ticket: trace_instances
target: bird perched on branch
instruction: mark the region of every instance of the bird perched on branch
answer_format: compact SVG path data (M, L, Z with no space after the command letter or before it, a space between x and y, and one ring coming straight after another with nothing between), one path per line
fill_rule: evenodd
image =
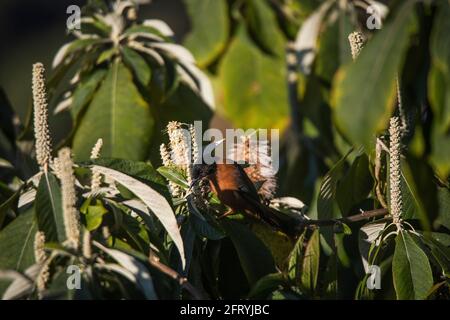
M263 221L273 227L291 236L297 234L295 221L290 217L262 203L261 199L253 183L246 173L243 167L237 163L226 163L222 164L216 163L211 164L198 164L194 165L192 175L193 181L190 186L193 186L201 180L208 179L212 191L216 194L221 203L231 208L220 217L225 217L232 214L241 213Z

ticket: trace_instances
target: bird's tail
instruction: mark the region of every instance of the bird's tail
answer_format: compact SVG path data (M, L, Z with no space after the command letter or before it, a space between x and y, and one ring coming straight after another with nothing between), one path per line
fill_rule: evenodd
M289 236L296 237L299 233L299 221L296 219L268 206L260 205L259 208L260 218L265 222L275 228L281 231Z

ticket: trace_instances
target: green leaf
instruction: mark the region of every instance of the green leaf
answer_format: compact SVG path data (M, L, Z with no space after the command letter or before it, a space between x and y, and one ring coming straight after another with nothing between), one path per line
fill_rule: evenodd
M276 271L273 258L266 246L245 226L238 222L233 221L228 218L221 223L233 243L239 258L242 267L249 283L252 287L261 278L266 275Z
M105 40L97 38L89 38L85 39L78 39L66 44L61 47L55 56L52 64L54 68L58 66L70 55L78 51L86 49L92 46L100 44L105 42Z
M364 145L369 152L374 148L374 139L375 135L386 128L394 107L396 82L397 73L402 65L410 34L414 20L413 1L409 1L404 3L393 18L370 40L354 63L340 70L336 76L333 92L334 113L336 124L342 133L356 145Z
M224 232L220 230L218 226L214 225L212 221L202 220L195 215L193 215L189 218L191 219L191 223L196 233L200 238L204 238L212 240L218 240L222 239L226 236Z
M257 0L248 0L246 4L245 15L245 20L249 32L255 42L264 52L275 55L281 53L278 49L283 46L283 40L280 38L276 18L269 5L265 1Z
M95 17L89 17L92 19L85 19L81 21L81 30L80 30L82 34L92 34L105 38L109 37L109 36L111 32L111 26L108 25L99 19Z
M305 233L302 233L300 237L297 240L294 247L291 252L289 257L288 268L288 273L291 280L295 281L299 281L302 274L301 271L302 264L301 262L304 255L304 250Z
M361 227L359 231L359 235L358 244L359 250L365 271L368 272L369 262L371 257L370 254L371 248L375 245L380 244L376 242L376 240L386 227L386 222L370 222Z
M319 230L315 230L312 235L308 242L304 255L302 265L301 282L304 288L307 288L310 292L314 292L317 286L318 277L319 271L320 249L320 235Z
M344 177L346 160L352 151L350 151L334 165L324 177L321 185L317 202L318 219L328 219L337 218L341 217L340 211L335 209L336 204L335 201L339 181Z
M1 230L3 223L8 212L8 210L10 210L13 208L15 208L20 197L25 186L25 184L24 184L15 192L7 198L4 202L0 204L0 230Z
M148 153L153 131L154 121L148 103L143 100L133 82L130 71L120 62L116 61L111 67L106 78L91 102L74 136L73 147L75 157L78 161L82 159L90 159L90 150L99 138L103 139L102 155L107 157L124 158L132 160L144 159Z
M442 273L448 278L450 278L450 249L449 247L444 245L440 242L436 240L431 237L425 237L424 240L430 248L433 256L438 265L438 267L442 269Z
M155 27L146 25L134 25L130 27L123 33L123 36L127 37L132 36L140 36L145 38L149 38L154 40L156 36L157 37L164 40L169 40L169 38L162 32Z
M91 200L91 202L89 206L88 205L86 211L85 215L86 221L86 226L88 231L92 231L98 228L102 223L103 219L103 215L107 213L108 211L103 205L101 201L99 200L95 200L93 204Z
M157 171L168 180L188 190L189 186L189 185L181 171L174 167L163 167L158 167Z
M0 232L0 252L2 253L0 256L0 269L11 269L22 272L35 262L34 257L34 237L37 230L37 225L34 219L34 210L30 209L20 215Z
M356 205L357 205L362 201L367 198L372 189L373 181L369 168L369 160L367 154L363 154L355 158L349 170L339 183L339 186L336 191L337 200L342 213L346 215L350 214L350 210Z
M254 46L244 28L240 27L236 35L220 65L219 71L220 81L216 89L224 91L215 95L223 96L223 111L226 117L232 122L235 127L244 128L277 128L282 130L288 124L288 102L286 90L286 68L284 59L265 55Z
M227 236L218 224L216 219L212 218L209 213L205 213L201 212L197 206L196 202L192 194L187 197L187 201L188 209L191 214L189 220L190 218L190 223L195 231L196 234L201 238L206 238L212 240L219 240Z
M325 22L323 24L324 29L320 34L318 49L313 48L310 51L303 49L305 51L304 55L306 56L314 54L314 51L318 51L315 63L315 74L321 79L325 80L331 84L335 74L340 66L352 61L351 51L348 40L348 35L352 32L354 27L350 16L346 11L335 8L328 12L328 17L329 17L337 13L338 17L333 23ZM326 2L324 6L326 9ZM302 66L304 69L306 66Z
M35 209L39 230L44 232L47 241L58 242L62 243L66 240L66 236L64 224L61 190L57 178L52 173L48 172L42 175L38 187L35 200Z
M99 65L103 63L104 62L111 60L117 53L117 49L116 47L112 47L112 48L106 50L101 53L98 57L96 61L96 65Z
M321 184L317 201L317 215L318 219L328 220L329 219L339 218L343 216L340 211L336 200L337 196L336 194L339 181L344 177L346 160L352 151L350 151L334 165L324 177ZM332 228L322 228L320 232L323 236L323 239L327 245L325 249L328 255L329 254L334 245L333 232Z
M160 193L168 197L170 196L165 180L162 175L159 174L149 162L144 162L121 159L106 158L102 158L91 160L82 164L88 166L93 165L97 165L110 168L118 171L128 175L137 179L144 182L149 185Z
M282 273L272 273L274 274L269 274L260 279L256 283L251 289L250 293L248 295L248 299L265 299L274 291L280 289L280 287L286 283L285 279Z
M419 159L415 159L412 157L408 157L407 161L401 161L401 167L403 180L402 193L404 196L404 207L413 209L412 213L404 210L404 214L403 218L408 219L418 218L421 222L422 226L425 230L430 230L432 221L437 217L438 212L437 187L432 179L434 175L432 169L425 163Z
M296 51L298 52L299 68L302 73L309 75L316 55L318 38L321 31L324 19L334 4L334 0L329 0L322 3L318 9L310 13L304 21L302 21L302 25L297 34L295 44ZM336 58L336 54L331 59L333 60ZM326 30L325 32L325 37L327 37ZM336 13L335 9L333 13Z
M411 235L406 231L401 231L396 238L395 250L392 267L394 285L397 296L397 299L413 299L418 300L426 298L427 295L433 284L433 278L431 268L427 256L415 242Z
M227 2L224 0L184 0L191 23L192 27L184 42L185 46L192 52L196 59L199 66L204 67L208 65L215 60L220 53L224 50L228 37L229 29L229 23Z
M450 136L449 132L450 128L450 44L449 36L450 30L450 22L448 18L450 14L450 5L447 1L442 1L439 6L437 15L433 27L430 46L432 64L428 79L429 97L434 115L432 127L431 141L432 145L431 161L436 168L443 179L447 179L450 172Z
M127 47L122 47L121 50L124 61L133 72L141 84L145 87L149 84L151 77L151 69L146 61L139 53L134 50Z
M76 123L79 119L80 114L91 100L94 95L96 90L101 82L104 78L107 72L103 69L98 69L89 75L80 82L77 86L73 94L71 104L70 111L73 119Z
M175 216L171 206L164 197L149 186L127 175L112 169L100 166L94 166L95 170L109 178L121 184L127 188L145 203L145 204L155 215L161 222L170 237L173 241L180 254L183 267L185 267L185 257L183 243Z
M446 188L438 188L438 195L437 193L438 199L439 209L438 224L445 226L446 228L450 230L450 190Z
M442 118L435 116L432 126L431 133L431 147L432 151L430 156L430 160L440 177L445 180L448 179L450 171L450 141L449 126L439 120L450 116L442 114ZM440 108L450 110L450 75L446 76L433 66L429 76L429 92L431 104ZM439 113L447 112L450 115L450 111L443 111Z
M147 299L152 300L158 299L157 297L153 283L152 278L148 270L145 265L141 263L138 259L124 252L114 249L107 248L98 243L94 243L95 245L110 256L121 265L119 267L109 264L113 268L109 269L120 274L132 282L136 287L142 291Z
M4 270L8 269L23 272L30 266L35 263L34 250L34 240L37 229L37 224L34 218L34 211L32 207L29 210L21 214L0 232L0 270ZM6 288L5 283L0 280L0 293Z

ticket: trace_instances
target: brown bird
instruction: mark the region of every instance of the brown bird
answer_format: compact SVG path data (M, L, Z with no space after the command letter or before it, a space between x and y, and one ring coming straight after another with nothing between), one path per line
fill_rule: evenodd
M214 163L209 165L205 164L198 164L193 167L193 179L192 186L202 179L208 179L212 190L217 196L221 203L229 207L231 209L219 217L224 217L232 214L243 213L263 221L275 228L287 234L292 236L296 234L295 225L291 219L282 213L263 204L253 183L247 175L242 166L236 163L226 164L218 164Z

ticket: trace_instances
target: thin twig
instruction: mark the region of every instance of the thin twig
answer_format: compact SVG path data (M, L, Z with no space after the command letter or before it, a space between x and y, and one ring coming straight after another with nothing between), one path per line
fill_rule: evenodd
M160 262L158 257L151 251L150 252L148 260L151 265L177 282L181 287L185 289L197 300L204 300L206 299L200 291L196 288L188 281L186 277L183 277L177 272L168 266Z
M363 212L359 214L347 217L337 219L319 220L310 220L302 221L296 228L300 230L308 226L332 226L338 223L351 223L366 220L375 217L384 216L389 214L388 210L384 208L380 208L382 209L377 209Z

